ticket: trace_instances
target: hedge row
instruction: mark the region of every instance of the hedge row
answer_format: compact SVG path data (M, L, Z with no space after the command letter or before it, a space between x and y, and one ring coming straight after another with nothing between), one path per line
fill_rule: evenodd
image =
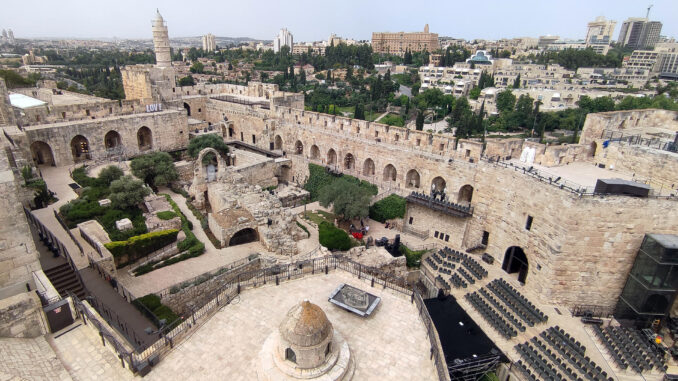
M178 244L178 248L182 254L162 261L155 261L139 267L134 272L135 276L143 275L156 269L163 267L191 258L196 257L204 253L205 249L205 244L198 240L194 233L192 231L192 224L181 211L176 203L171 198L168 194L163 194L171 205L175 212L180 218L182 222L182 229L186 235L186 239Z
M406 199L395 194L392 194L387 197L373 204L369 209L369 217L372 219L383 223L387 220L404 217L406 209Z
M161 298L154 294L149 294L132 301L132 304L155 324L159 323L155 321L154 316L159 320L164 319L167 326L169 326L178 321L179 316L171 310L171 308L161 303Z
M177 228L148 233L132 237L124 241L115 241L103 244L112 254L116 258L128 255L128 262L132 262L162 248L176 241L178 232Z

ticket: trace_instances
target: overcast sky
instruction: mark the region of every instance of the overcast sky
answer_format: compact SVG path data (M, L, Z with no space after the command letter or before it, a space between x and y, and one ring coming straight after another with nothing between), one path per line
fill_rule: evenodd
M568 0L564 1L542 0L492 0L470 1L446 0L442 1L360 0L325 1L237 0L222 1L184 0L149 1L145 0L64 0L60 1L48 0L27 1L19 0L0 0L0 28L12 28L16 38L49 37L95 38L151 38L151 22L157 6L167 22L170 37L187 37L210 33L224 37L249 37L259 39L271 39L281 27L286 27L293 33L295 41L310 41L327 39L330 33L353 39L370 39L372 31L420 31L427 22L431 31L440 35L469 39L479 38L492 39L527 36L534 37L547 34L576 39L586 37L586 23L601 15L617 21L614 39L618 37L621 22L629 17L644 17L649 3L654 3L649 19L663 22L662 36L678 37L678 0Z

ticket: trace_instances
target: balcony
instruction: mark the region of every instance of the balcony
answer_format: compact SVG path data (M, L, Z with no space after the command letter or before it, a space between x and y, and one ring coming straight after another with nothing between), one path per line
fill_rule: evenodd
M470 217L473 215L473 207L445 201L421 193L413 192L405 198L409 202L414 203L445 214L461 218Z

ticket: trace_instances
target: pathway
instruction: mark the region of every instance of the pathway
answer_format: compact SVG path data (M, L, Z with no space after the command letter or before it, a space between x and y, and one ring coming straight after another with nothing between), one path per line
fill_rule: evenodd
M374 122L377 122L384 117L389 114L389 111L387 111L385 112L375 119Z
M129 274L129 266L118 270L118 280L131 292L136 296L141 296L159 291L229 264L257 253L270 253L259 242L255 242L226 248L218 249L213 245L204 232L200 223L188 208L184 197L162 188L159 193L166 193L176 202L179 208L193 225L193 232L199 240L205 244L205 253L198 257L185 260L169 266L161 268L137 277Z

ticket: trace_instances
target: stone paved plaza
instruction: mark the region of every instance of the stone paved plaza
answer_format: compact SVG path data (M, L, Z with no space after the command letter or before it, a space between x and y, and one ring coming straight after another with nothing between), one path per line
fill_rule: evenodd
M67 372L44 337L39 337L35 338L4 338L0 339L0 359L4 360L0 362L0 380L27 380L64 381L72 379Z
M348 342L356 362L355 380L431 380L437 378L433 363L429 360L430 344L416 308L406 296L400 296L370 285L343 271L338 270L327 275L317 275L285 283L278 286L273 285L245 291L228 306L214 316L185 342L176 347L147 377L154 380L185 379L247 381L256 380L257 357L266 339L278 326L290 308L304 299L308 299L322 308L335 329L341 333ZM381 304L370 318L363 318L330 304L327 299L330 294L340 283L347 283L365 290L382 298Z

